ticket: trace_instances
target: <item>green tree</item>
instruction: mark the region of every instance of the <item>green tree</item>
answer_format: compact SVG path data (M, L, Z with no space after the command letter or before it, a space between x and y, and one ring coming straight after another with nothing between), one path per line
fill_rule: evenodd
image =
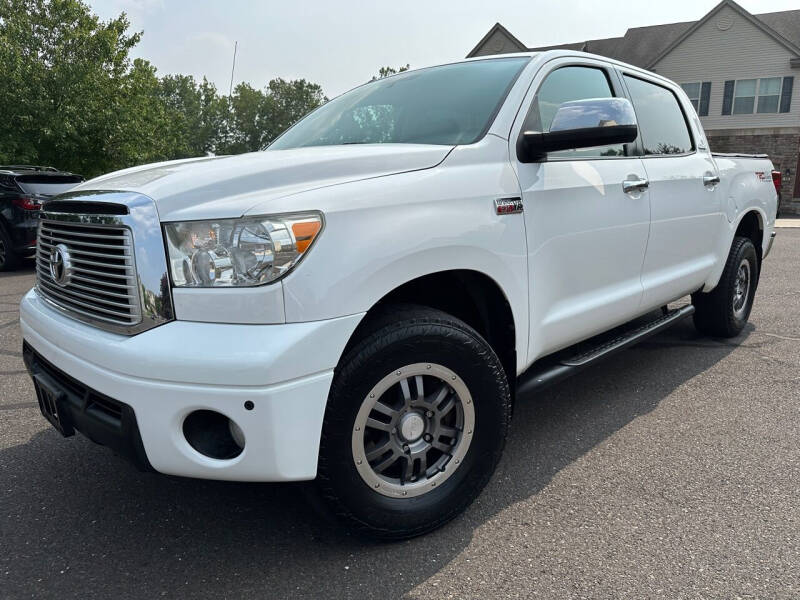
M230 117L228 123L227 135L218 147L219 153L230 154L260 150L307 113L313 110L327 100L320 86L301 79L289 81L278 78L270 81L264 90L257 90L245 82L236 86L230 99Z
M278 78L270 81L267 87L267 118L264 123L265 127L264 143L271 141L304 116L329 100L323 93L321 86L302 79L288 81Z
M117 89L113 103L116 113L114 125L105 141L106 161L102 170L111 170L126 166L171 159L175 157L176 140L170 133L170 116L166 105L160 97L160 83L154 66L142 59L136 59L130 71Z
M114 19L102 23L80 0L0 0L0 62L3 66L3 75L0 79L0 121L4 125L0 132L0 162L28 162L52 164L93 175L110 167L104 143L117 128L116 99L117 91L130 70L129 51L140 39L140 33L127 34L129 23L124 13Z
M215 86L205 78L198 84L191 75L167 75L160 79L159 95L166 108L169 121L167 134L171 140L171 158L183 158L207 155L214 152L227 135L229 106L227 98L219 96Z
M327 100L318 85L302 80L274 79L261 91L245 83L238 85L231 97L223 96L205 78L199 83L187 75L168 75L159 79L156 68L144 59L131 60L128 53L139 42L142 33L129 33L129 23L124 13L108 21L101 21L82 0L0 0L0 124L0 163L49 164L90 176L148 162L213 154L246 152L260 149L305 114Z
M158 90L158 95L164 106L168 119L168 127L165 133L171 143L171 155L177 158L182 158L196 156L204 154L208 146L204 140L202 123L203 103L202 93L192 76L180 75L168 75L160 79Z
M230 117L227 143L219 148L226 154L235 154L257 150L263 146L262 142L266 109L266 96L262 91L255 89L247 83L240 83L235 88L230 100Z
M410 69L410 64L406 64L405 66L401 66L396 68L387 66L381 67L378 72L378 74L373 76L372 81L383 78L388 77L395 74L407 71Z

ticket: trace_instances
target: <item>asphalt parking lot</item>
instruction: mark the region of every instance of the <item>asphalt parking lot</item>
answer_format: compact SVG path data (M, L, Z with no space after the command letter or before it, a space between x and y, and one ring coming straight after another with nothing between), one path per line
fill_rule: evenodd
M319 518L306 500L305 485L242 484L200 481L140 473L106 450L78 436L63 440L40 415L22 361L17 309L20 297L33 284L33 268L0 276L0 598L50 597L379 598L568 598L797 598L800 590L800 229L782 229L764 270L750 325L741 337L730 342L699 338L688 321L517 407L506 454L492 482L467 513L437 533L404 543L378 544L351 537Z

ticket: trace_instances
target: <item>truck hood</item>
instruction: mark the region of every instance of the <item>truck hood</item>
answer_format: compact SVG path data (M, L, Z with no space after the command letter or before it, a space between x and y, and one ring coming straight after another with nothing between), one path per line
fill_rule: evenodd
M102 190L107 191L132 191L146 195L155 200L162 221L239 217L257 205L261 211L265 201L321 187L404 172L431 168L442 162L453 146L396 144L372 144L365 145L326 146L275 151L265 151L233 156L191 159L158 163L119 171L95 178L76 187L72 191Z

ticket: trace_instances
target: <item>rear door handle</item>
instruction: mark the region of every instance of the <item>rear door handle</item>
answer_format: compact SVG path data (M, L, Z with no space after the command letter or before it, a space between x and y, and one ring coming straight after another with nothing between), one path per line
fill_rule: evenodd
M705 186L714 186L719 184L721 180L718 175L705 175L703 178L703 182Z
M646 179L637 179L635 180L627 180L623 181L623 192L628 193L640 192L649 188L649 181Z

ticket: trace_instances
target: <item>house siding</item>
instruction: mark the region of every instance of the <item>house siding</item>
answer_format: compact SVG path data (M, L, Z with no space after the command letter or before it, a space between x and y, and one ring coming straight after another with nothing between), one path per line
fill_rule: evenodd
M679 83L712 81L709 115L700 119L706 130L789 127L800 125L800 85L795 84L792 95L791 109L789 113L738 115L722 115L723 93L725 81L734 80L793 76L800 75L800 70L792 69L790 65L791 51L786 48L732 9L726 6L713 16L672 51L655 64L653 70ZM730 27L722 31L718 25L730 23Z

